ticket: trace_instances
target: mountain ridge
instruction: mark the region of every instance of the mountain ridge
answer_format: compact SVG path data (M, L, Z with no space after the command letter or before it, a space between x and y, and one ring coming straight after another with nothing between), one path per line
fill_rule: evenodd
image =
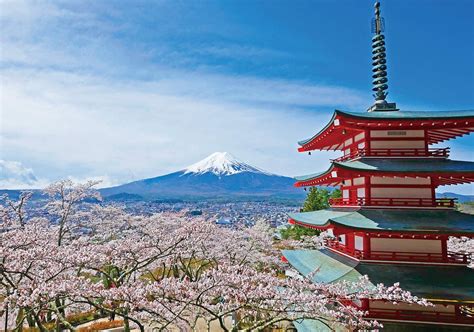
M114 187L100 189L101 193L105 198L120 194L139 195L146 199L199 197L204 198L222 197L226 195L232 197L266 197L270 196L303 197L304 193L293 186L294 182L293 178L277 175L257 168L239 160L227 152L216 152L201 160L179 171L160 176L135 181Z

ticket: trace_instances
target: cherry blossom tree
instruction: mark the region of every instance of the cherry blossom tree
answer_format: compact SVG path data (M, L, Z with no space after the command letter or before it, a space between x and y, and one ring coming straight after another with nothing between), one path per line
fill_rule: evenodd
M68 233L72 231L73 225L81 220L77 217L82 215L78 211L79 202L80 203L87 199L91 200L95 199L100 201L100 194L92 188L97 185L101 181L89 181L83 184L76 184L69 180L61 180L50 185L43 190L50 198L44 209L50 214L53 222L59 225L57 243L59 247L62 243L64 238Z
M469 263L468 267L473 268L474 268L474 240L473 238L463 237L458 238L456 237L451 237L448 239L448 243L447 245L449 250L453 252L463 254L469 257L468 258Z
M1 301L0 312L5 313L9 310L17 316L14 328L20 331L25 321L43 331L48 331L47 321L55 322L56 329L65 328L72 331L76 328L67 320L67 312L92 308L112 317L117 316L123 319L127 331L132 323L143 332L147 326L163 331L178 327L183 330L195 329L200 322L205 322L210 330L211 324L216 324L226 331L258 331L283 321L289 322L300 319L317 319L329 325L336 321L352 329L378 327L378 322L363 320L365 313L348 304L364 298L423 304L428 302L412 296L395 285L388 287L381 285L374 287L365 277L357 282L342 282L335 284L313 283L309 278L291 279L281 277L280 253L273 241L273 231L264 222L258 222L254 227L233 229L220 227L200 217L191 218L179 213L162 213L150 216L139 216L128 214L119 206L100 203L93 181L79 186L69 181L62 181L46 188L49 199L45 204L50 220L39 218L27 218L24 209L27 198L20 202L3 201L0 237L0 297ZM312 239L314 245L323 240Z
M2 216L2 220L11 222L16 221L19 225L24 225L27 216L25 210L26 204L31 197L33 193L26 191L21 192L17 201L12 201L6 193L0 197L0 201L3 201L3 203L0 207L0 213Z

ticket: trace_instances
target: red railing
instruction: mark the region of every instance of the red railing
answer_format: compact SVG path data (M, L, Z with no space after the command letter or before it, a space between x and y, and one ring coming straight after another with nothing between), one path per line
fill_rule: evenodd
M454 208L456 199L454 198L437 198L433 199L429 198L373 198L369 199L365 198L357 198L353 199L349 198L329 198L329 204L333 207L362 206L374 206L379 207L383 206L410 207L433 207Z
M469 264L468 256L460 253L448 252L446 257L439 253L404 252L380 251L372 251L368 252L356 249L349 248L336 240L330 239L326 239L325 245L328 247L356 258L362 260L398 261L408 261L434 263L446 263Z
M336 240L329 239L325 239L325 246L329 248L334 249L338 251L349 255L358 259L364 259L364 252L360 250L349 248L347 247L343 244Z
M439 253L431 253L409 252L400 252L378 251L372 251L367 255L365 254L363 255L364 259L373 260L403 261L431 262L444 262L451 263L468 264L468 258L466 255L452 252L448 252L446 257Z
M365 317L370 318L384 320L382 319L401 320L416 321L439 322L451 323L468 324L474 324L474 317L469 315L457 314L454 312L444 312L426 311L404 310L378 309L369 309L369 314Z
M352 159L364 157L431 157L446 158L449 156L450 148L440 148L418 149L406 149L395 148L391 149L361 149L353 150L348 154L331 161L339 162Z

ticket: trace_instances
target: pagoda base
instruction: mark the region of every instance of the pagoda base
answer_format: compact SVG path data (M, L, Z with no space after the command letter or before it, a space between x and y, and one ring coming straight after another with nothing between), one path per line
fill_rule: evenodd
M354 260L327 249L320 250L283 250L282 254L287 262L303 276L307 276L318 268L318 272L311 277L313 282L326 283L336 283L342 281L358 281L360 277L367 275L373 286L380 283L390 285L399 282L401 287L414 295L425 298L434 304L434 307L426 307L414 304L408 304L400 303L395 305L387 301L363 299L360 304L353 304L368 312L367 318L396 323L430 324L434 327L441 326L474 326L474 318L471 314L473 309L474 291L474 271L464 266L444 266L378 263L367 263Z

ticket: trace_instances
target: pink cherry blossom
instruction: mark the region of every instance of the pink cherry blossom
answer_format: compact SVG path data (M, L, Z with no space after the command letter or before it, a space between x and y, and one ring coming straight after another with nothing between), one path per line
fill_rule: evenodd
M67 328L74 329L66 320L67 313L95 308L112 316L119 316L143 330L148 326L164 331L173 328L192 330L199 321L205 321L208 325L217 323L224 330L238 329L244 331L260 330L279 322L303 319L317 319L329 324L336 322L352 329L367 329L379 327L377 322L364 319L365 312L350 304L361 299L378 299L428 305L425 300L416 298L396 285L388 286L378 285L374 288L365 276L355 283L345 281L332 284L313 283L309 278L280 278L282 270L279 251L274 245L272 228L260 221L254 227L236 229L222 228L203 218L191 218L179 213L162 213L149 216L137 216L126 213L120 206L86 203L87 198L99 199L91 183L76 185L69 181L62 181L47 188L49 198L44 207L52 220L27 217L24 207L29 196L20 197L20 203L4 199L0 237L0 313L10 312L10 325L34 324L42 327L48 314ZM309 239L313 246L320 246L325 236ZM233 328L225 321L232 316Z

